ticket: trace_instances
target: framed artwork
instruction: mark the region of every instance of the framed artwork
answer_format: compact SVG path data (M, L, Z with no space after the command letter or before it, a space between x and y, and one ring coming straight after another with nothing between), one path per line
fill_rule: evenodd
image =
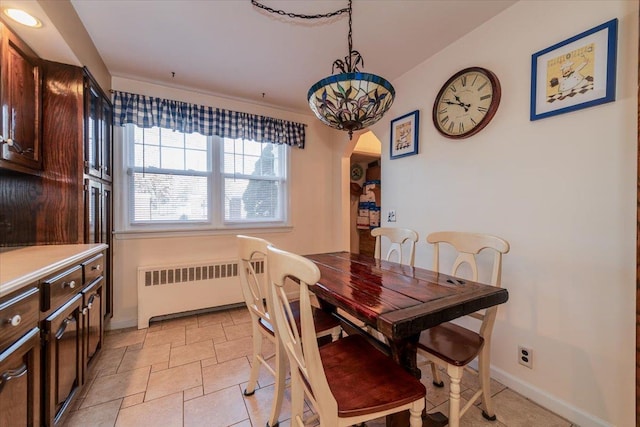
M580 109L614 101L616 85L617 18L607 22L538 52L532 55L531 82L531 99L530 120L536 120Z
M390 158L394 159L406 156L413 155L418 153L418 140L419 118L419 111L416 110L407 114L392 120L391 125Z

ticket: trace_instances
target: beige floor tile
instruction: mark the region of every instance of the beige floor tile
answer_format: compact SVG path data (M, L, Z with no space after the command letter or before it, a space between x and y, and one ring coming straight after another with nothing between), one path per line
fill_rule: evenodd
M241 357L250 356L252 355L252 337L246 337L237 340L214 344L217 359L219 363Z
M244 396L246 408L247 408L252 424L256 426L265 426L271 413L272 404L274 396L274 385L258 389L257 389L252 396ZM291 418L291 391L290 387L285 387L282 406L279 418L280 421Z
M220 311L203 314L197 316L198 320L198 324L200 328L211 325L216 324L233 324L233 320L230 315L228 310L223 310L225 311Z
M202 385L202 378L200 362L194 362L189 364L151 373L149 379L148 386L146 391L145 402L195 387Z
M158 399L143 403L120 410L115 426L118 427L134 427L151 426L174 427L183 427L183 397L182 393L175 393Z
M229 310L229 313L234 323L235 324L239 324L246 323L251 321L251 316L246 306L238 308Z
M206 341L202 341L187 345L171 349L169 364L169 368L186 364L203 359L208 359L216 356L211 339Z
M104 338L104 349L117 348L124 347L138 343L143 342L147 332L145 328L140 330L129 330L121 332L119 331L113 331L106 334Z
M218 362L216 357L212 357L214 358L202 359L201 362L201 366L204 368L211 365L217 364Z
M248 420L244 420L239 423L235 424L234 424L230 427L252 427L251 422ZM279 427L286 427L281 424L280 422Z
M209 394L184 402L184 427L227 427L247 419L248 415L243 399L242 393L237 385L229 388Z
M118 369L118 372L122 372L127 371L168 361L170 353L170 344L149 347L145 347L139 350L127 350Z
M142 392L147 388L147 382L149 378L150 367L147 367L103 377L97 377L91 386L80 408L84 408Z
M487 421L482 415L481 409L473 405L460 419L460 427L511 427L510 425L506 425L499 421ZM440 412L446 416L449 416L449 401L448 401L428 412ZM466 403L467 399L461 399L460 405L461 409ZM533 424L528 427L535 427ZM538 427L543 427L543 425L539 425Z
M167 320L162 321L161 325L161 329L164 330L182 326L186 327L195 325L197 327L198 323L197 316L186 316L188 317L183 317Z
M177 327L165 330L159 330L152 332L147 333L146 337L144 341L144 347L148 347L166 344L177 345L185 345L185 328L186 327L182 326Z
M89 426L94 427L113 427L116 421L121 404L122 399L118 399L94 406L85 409L81 409L71 414L64 424L65 427L85 427Z
M205 367L202 370L204 390L204 394L208 394L220 390L248 381L251 368L246 358L239 358Z
M151 372L155 372L163 370L168 369L169 365L169 361L167 359L167 361L160 363L155 364L151 366Z
M144 400L145 393L143 392L140 393L125 397L122 401L121 408L122 409L142 403Z
M224 330L227 340L230 341L249 336L252 336L252 330L251 326L244 323L240 323L242 324L226 325L224 326Z
M549 411L511 390L507 389L499 393L493 398L494 408L498 420L509 427L570 427L571 423Z
M194 398L199 397L203 395L203 388L202 386L198 386L184 391L184 401L190 400Z
M193 329L186 329L186 344L191 344L196 342L209 340L213 340L214 343L219 342L223 342L227 340L222 324L218 323Z
M93 368L97 375L103 371L109 372L111 374L116 372L118 367L127 348L128 347L119 347L117 348L105 348L101 350L97 360Z

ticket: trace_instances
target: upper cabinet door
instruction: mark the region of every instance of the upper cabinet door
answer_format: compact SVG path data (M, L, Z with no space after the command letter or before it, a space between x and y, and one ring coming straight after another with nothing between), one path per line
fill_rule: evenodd
M41 134L41 91L42 81L40 60L35 53L5 26L0 24L2 28L2 40L0 44L0 93L1 105L0 114L1 118L2 146L0 152L0 167L31 173L36 173L43 169Z
M112 181L112 106L109 100L89 73L88 70L85 70L85 86L84 90L85 96L85 173L94 177L109 181Z

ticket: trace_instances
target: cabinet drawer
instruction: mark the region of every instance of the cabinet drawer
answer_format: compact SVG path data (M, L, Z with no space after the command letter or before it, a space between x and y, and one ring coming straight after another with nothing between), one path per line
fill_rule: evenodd
M37 326L39 314L39 307L38 288L32 288L0 304L0 352L1 352L32 328Z
M55 309L68 301L70 297L79 292L82 286L82 266L79 265L59 275L47 280L42 283L43 298L42 311L46 312L51 309Z
M104 258L103 254L98 254L98 255L82 264L84 281L83 282L83 287L93 282L97 278L103 275L105 267L104 262Z

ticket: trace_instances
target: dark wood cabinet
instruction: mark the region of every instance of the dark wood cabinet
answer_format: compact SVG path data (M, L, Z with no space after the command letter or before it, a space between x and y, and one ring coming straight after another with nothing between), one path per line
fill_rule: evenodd
M109 184L92 179L85 179L85 243L107 243L111 248L112 242L113 219L112 204L112 188ZM106 287L104 306L104 315L108 317L112 316L113 308L113 298L111 276L111 259L110 252L108 249L106 258L104 262L104 276Z
M11 346L0 354L0 427L15 427L19 426L40 427L40 373L41 355L40 331L39 327L34 327Z
M84 91L85 113L85 174L110 182L112 179L112 106L108 98L100 88L88 71L85 68Z
M44 338L45 338L44 351L44 424L49 427L57 424L82 383L83 361L83 336L82 332L83 322L82 308L83 300L83 294L76 294L73 298L46 318L43 322Z
M42 82L41 61L35 53L5 25L0 22L1 31L0 54L0 99L1 103L0 114L1 143L0 152L0 167L21 172L37 173L43 169L41 128Z
M20 290L0 298L0 427L28 426L33 427L39 427L40 423L41 345L39 324L40 300L39 290L37 283L26 286Z
M86 382L88 369L92 364L95 358L102 346L103 334L104 308L103 304L104 300L103 293L104 289L103 284L104 279L101 275L83 290L83 314L84 318L83 333L83 343L84 373L83 377Z

